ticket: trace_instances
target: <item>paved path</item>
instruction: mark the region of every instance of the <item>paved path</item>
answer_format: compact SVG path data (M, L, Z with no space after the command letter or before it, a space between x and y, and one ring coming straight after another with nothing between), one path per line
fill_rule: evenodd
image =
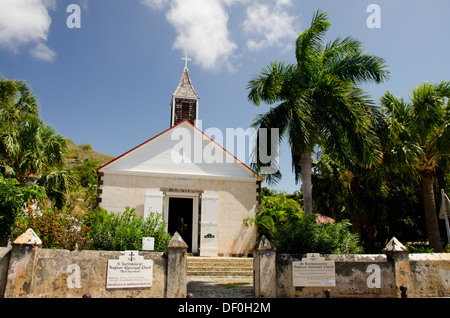
M205 276L188 276L187 294L192 293L195 298L253 298L253 277L227 277Z

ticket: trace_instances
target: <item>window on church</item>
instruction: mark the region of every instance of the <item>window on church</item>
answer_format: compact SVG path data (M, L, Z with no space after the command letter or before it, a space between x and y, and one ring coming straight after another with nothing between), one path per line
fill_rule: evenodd
M190 119L189 116L189 110L190 106L189 103L182 103L182 111L181 118L182 116L181 120Z

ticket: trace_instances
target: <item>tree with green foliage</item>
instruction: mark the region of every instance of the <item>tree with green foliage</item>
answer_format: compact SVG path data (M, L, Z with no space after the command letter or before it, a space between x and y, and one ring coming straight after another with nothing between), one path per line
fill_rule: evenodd
M434 184L438 169L445 173L449 171L450 163L450 82L443 81L439 83L423 83L413 89L409 102L394 96L388 91L382 98L381 102L385 112L385 133L388 144L386 146L391 154L391 159L402 172L417 175L421 182L426 225L430 246L436 252L443 252L439 230L436 207Z
M9 80L0 76L0 168L4 174L14 174L15 172L13 168L19 159L17 158L19 138L19 132L22 126L24 126L29 118L38 116L38 108L37 101L27 85L24 81Z
M82 164L76 165L68 170L71 171L76 182L78 184L82 187L87 188L97 185L97 176L95 170L101 166L98 162L87 159L85 159Z
M24 121L19 124L10 123L10 125L15 126L13 129L7 128L2 134L1 139L9 142L3 142L3 149L5 150L2 156L2 163L9 173L14 175L22 185L26 184L29 179L29 174L43 175L52 170L61 170L66 162L65 151L66 153L66 142L64 137L56 134L55 130L49 126L43 123L41 119L33 115L23 118Z
M311 156L317 145L326 149L342 160L353 161L368 167L381 161L381 153L378 149L378 141L373 129L374 116L373 112L374 104L358 85L362 83L371 82L381 83L388 78L389 73L382 58L369 54L364 54L361 42L351 37L339 38L331 42L325 43L325 36L331 25L327 13L318 10L314 15L311 25L296 40L296 64L275 61L265 67L248 82L248 100L258 106L263 102L270 104L279 103L276 107L271 108L268 112L257 117L253 124L254 128L279 128L279 139L287 138L291 149L292 163L296 181L302 180L305 213L312 213L312 199L311 176L312 161ZM252 167L258 172L264 166L258 159ZM267 180L276 182L280 174L265 176Z
M410 173L401 173L390 167L387 162L381 166L365 169L356 165L352 166L345 166L338 161L334 160L326 153L322 153L319 160L314 166L312 177L313 186L317 194L314 198L313 204L315 212L331 217L337 220L350 219L353 233L358 234L365 251L371 253L379 253L393 236L404 242L416 242L426 240L426 231L423 219L423 208L421 204L420 191L418 191L416 178Z
M41 185L46 189L48 198L54 201L58 209L62 206L64 198L72 181L70 174L64 168L66 161L67 143L65 138L57 134L53 128L43 122L39 117L37 100L26 83L22 81L5 79L0 76L0 170L9 177L11 176L18 180L21 186L27 185L30 174L41 175Z

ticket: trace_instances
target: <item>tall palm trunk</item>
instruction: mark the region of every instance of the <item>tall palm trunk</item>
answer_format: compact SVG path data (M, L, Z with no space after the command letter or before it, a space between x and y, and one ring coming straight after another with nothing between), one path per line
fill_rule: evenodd
M301 165L302 183L303 191L304 207L304 211L306 215L312 213L312 187L311 174L312 164L311 153L312 152L308 151L301 155Z
M436 209L434 196L433 181L432 175L425 173L420 174L422 178L423 192L423 196L425 215L426 224L428 236L431 248L433 248L434 252L439 253L443 252L440 236L437 217L436 213Z

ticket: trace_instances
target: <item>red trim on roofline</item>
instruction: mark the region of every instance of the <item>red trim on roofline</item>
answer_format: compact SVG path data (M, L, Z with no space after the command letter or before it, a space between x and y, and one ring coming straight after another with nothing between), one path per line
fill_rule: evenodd
M209 140L213 142L219 147L234 158L237 162L241 164L256 176L259 181L264 181L264 178L258 174L244 163L237 158L227 150L216 142L202 131L191 123L188 119L186 119L169 128L148 140L142 143L112 160L104 164L95 170L97 172L107 166L119 159L150 142L160 136L164 134L170 130L175 128L185 122L189 122L187 123L193 127L193 128L198 130L202 135L206 136Z

